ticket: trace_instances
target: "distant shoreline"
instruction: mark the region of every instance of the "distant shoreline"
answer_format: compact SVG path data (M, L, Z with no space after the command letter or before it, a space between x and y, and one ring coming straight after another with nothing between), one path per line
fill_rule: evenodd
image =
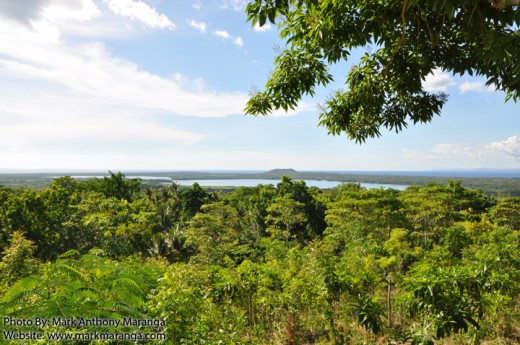
M492 170L479 170L480 174L487 173L491 176L461 176L462 171L446 171L438 172L441 176L437 176L432 173L428 177L427 172L402 172L401 175L395 175L399 172L338 172L298 171L291 169L276 169L262 172L226 171L215 172L195 171L132 171L124 172L127 178L142 178L143 184L150 185L159 184L164 181L161 177L174 181L185 180L238 179L265 179L278 180L283 176L287 176L297 180L313 180L336 181L348 183L362 183L398 185L417 185L422 186L432 183L446 184L451 180L461 180L463 185L468 188L479 189L490 195L499 195L520 196L520 174L513 177L506 177L494 176ZM67 176L102 177L107 176L108 172L64 172L58 171L56 172L20 173L0 173L0 185L11 187L44 188L51 184L56 176ZM511 174L515 174L516 170L502 170ZM465 171L468 175L470 170ZM147 175L151 179L146 179Z

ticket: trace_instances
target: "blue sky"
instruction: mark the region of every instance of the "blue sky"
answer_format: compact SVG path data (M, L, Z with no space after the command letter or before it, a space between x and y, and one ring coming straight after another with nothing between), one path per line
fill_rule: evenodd
M489 168L520 168L520 104L504 103L504 94L487 88L483 79L456 76L437 70L423 84L429 91L445 91L450 95L440 117L436 117L431 124L411 126L402 133L383 132L383 136L360 145L350 142L345 136L329 137L325 129L318 126L317 103L324 101L332 90L339 88L354 60L332 68L336 81L331 88L319 90L314 99L304 99L295 111L257 118L243 115L243 110L252 86L262 88L272 67L275 45L283 46L275 27L253 28L247 23L244 11L247 1L235 0L29 0L0 2L0 169L177 170L266 170L274 168L293 168L299 170L415 170Z

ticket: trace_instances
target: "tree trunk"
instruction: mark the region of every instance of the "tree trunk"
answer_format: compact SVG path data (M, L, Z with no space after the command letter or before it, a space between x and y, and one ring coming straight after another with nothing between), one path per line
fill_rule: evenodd
M296 345L294 332L294 328L295 318L293 314L289 313L288 312L287 318L287 322L285 326L285 330L287 342L285 343L288 345Z
M387 278L387 308L389 327L391 329L393 329L393 325L392 306L392 280L389 278Z

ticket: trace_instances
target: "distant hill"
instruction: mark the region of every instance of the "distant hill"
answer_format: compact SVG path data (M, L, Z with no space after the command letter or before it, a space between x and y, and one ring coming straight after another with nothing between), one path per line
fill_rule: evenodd
M292 176L296 174L298 174L298 172L293 169L289 168L287 169L280 169L276 168L278 169L273 169L262 173L262 175L270 176L274 176L279 177L286 175L287 176Z

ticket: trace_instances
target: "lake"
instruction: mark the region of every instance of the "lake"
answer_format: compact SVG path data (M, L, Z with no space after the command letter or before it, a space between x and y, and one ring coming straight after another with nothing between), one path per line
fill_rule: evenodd
M173 181L182 186L190 186L194 183L198 183L200 186L211 187L252 187L261 184L267 185L271 184L275 186L280 182L280 179L201 179L179 180L173 180L168 177L146 176L127 176L127 178L139 178L143 180L161 182L167 184ZM310 180L305 180L306 186L313 186L324 189L337 187L339 185L346 182L308 179ZM405 190L409 185L389 184L367 183L361 183L362 186L368 189L375 188L390 188L398 190ZM103 176L85 175L73 175L72 178L79 179L84 179L96 177L99 178L103 178ZM61 176L52 176L56 178Z
M212 179L202 180L177 180L175 182L183 186L189 186L196 182L202 186L216 186L220 187L225 186L240 187L238 186L251 187L256 186L259 184L271 184L275 185L280 182L280 179ZM320 188L333 188L345 182L320 180L305 180L306 186L314 186ZM399 190L403 190L407 188L407 185L388 184L364 183L360 184L367 189L376 188L390 188Z

